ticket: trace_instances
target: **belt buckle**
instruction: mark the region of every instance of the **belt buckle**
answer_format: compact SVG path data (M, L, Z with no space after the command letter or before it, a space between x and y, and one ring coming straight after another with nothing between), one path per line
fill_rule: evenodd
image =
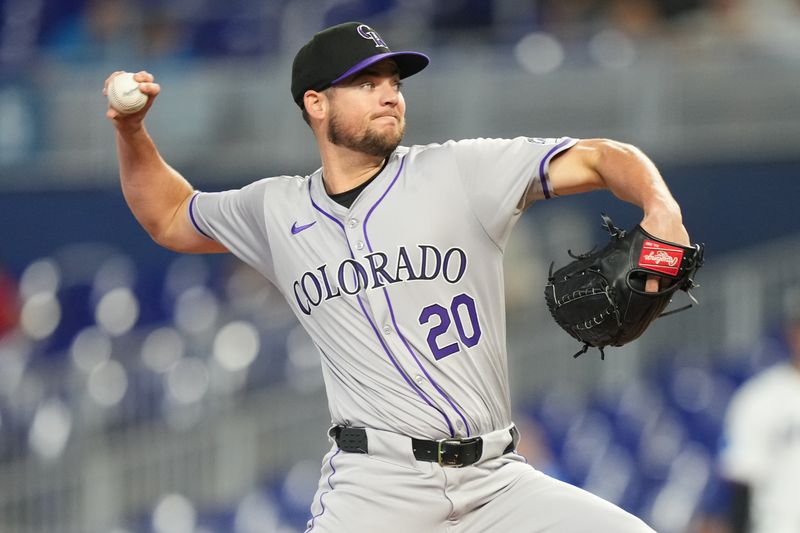
M443 456L443 445L448 444L461 445L462 441L458 439L442 439L437 441L437 461L440 466L447 467L454 467L458 468L464 465L460 460L460 455L462 454L456 453L451 457L447 458Z
M470 437L472 438L460 439L442 439L437 441L437 461L440 466L447 467L452 467L459 468L465 466L464 463L462 450L465 446L473 444L479 441L481 437ZM458 452L454 452L451 457L445 457L444 453L443 446L449 444L457 445Z

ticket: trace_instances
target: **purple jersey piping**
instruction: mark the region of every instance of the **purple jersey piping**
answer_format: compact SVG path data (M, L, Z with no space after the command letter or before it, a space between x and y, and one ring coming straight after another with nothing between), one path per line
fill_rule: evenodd
M357 299L364 315L374 332L383 349L397 371L411 388L418 394L423 401L442 415L449 429L450 437L455 435L452 423L446 413L431 400L424 391L415 384L402 369L383 340L377 327L373 322L363 303L360 296L357 295ZM310 197L313 207L338 225L345 235L345 239L347 243L351 258L355 259L347 237L343 223L327 212L314 202L313 198ZM309 180L309 195L310 191L311 180Z
M551 198L551 192L548 187L548 181L545 175L545 168L550 159L566 145L575 141L571 138L567 138L558 144L550 150L540 162L539 171L539 176L544 196L547 200Z
M214 240L213 238L201 229L196 220L193 212L196 198L201 193L197 192L191 198L188 211L189 211L189 216L190 220L194 227L198 232L204 236L209 239Z
M458 408L450 398L430 375L405 337L401 332L396 320L393 306L389 297L387 289L384 287L382 289L388 305L391 319L397 333L408 351L418 366L432 385L454 410L459 416L464 423L468 438L471 434L470 426L464 415ZM387 195L397 181L404 167L405 157L401 157L400 166L396 175L382 195L370 209L367 214L364 221L363 228L364 237L369 251L372 253L373 249L367 231L367 224L372 214L377 207ZM455 436L451 432L451 437Z
M309 532L314 528L315 520L324 514L326 508L323 501L323 497L327 494L333 490L332 482L332 478L336 473L336 469L333 464L333 460L341 451L341 449L337 449L336 453L331 456L329 460L329 464L333 472L328 476L327 480L330 490L325 492L321 493L319 499L321 510L319 514L312 516L310 525L305 533Z

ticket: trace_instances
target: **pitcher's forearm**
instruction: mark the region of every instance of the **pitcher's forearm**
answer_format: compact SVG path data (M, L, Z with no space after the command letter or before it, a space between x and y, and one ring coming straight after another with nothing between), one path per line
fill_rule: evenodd
M116 137L122 191L128 205L137 220L156 242L161 242L163 235L187 198L192 194L193 188L181 175L164 161L143 125L142 126L132 130L117 130Z
M600 189L607 189L620 199L638 206L645 212L641 224L645 230L664 240L684 245L690 242L688 233L683 225L681 210L655 165L643 152L631 145L607 139L587 139L581 141L572 148L552 161L550 168L550 183L559 195L577 193Z
M599 151L597 170L609 190L619 198L642 208L645 214L656 213L676 217L679 222L681 215L679 206L671 194L666 184L653 162L637 148L627 144L615 142L606 142L603 149Z

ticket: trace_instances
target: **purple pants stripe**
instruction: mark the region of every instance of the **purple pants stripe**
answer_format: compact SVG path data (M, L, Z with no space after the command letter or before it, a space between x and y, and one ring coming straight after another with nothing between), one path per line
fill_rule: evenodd
M329 492L333 490L332 478L336 473L336 469L333 463L333 459L341 452L341 448L333 454L329 460L329 464L332 470L331 474L328 476L327 481L330 490L327 491L320 494L319 500L321 508L321 510L319 514L312 516L309 526L305 533L307 533L313 530L316 519L323 515L326 509L324 503L323 499L325 495Z

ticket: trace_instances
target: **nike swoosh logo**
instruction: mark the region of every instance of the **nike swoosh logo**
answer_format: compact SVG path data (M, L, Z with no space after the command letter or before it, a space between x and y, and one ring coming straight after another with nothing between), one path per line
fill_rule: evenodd
M309 228L315 224L316 224L316 221L314 221L308 224L298 226L296 221L292 226L291 228L291 232L294 236L295 235Z
M139 90L138 83L136 86L129 90L123 92L123 96L128 96L132 94L136 91Z

